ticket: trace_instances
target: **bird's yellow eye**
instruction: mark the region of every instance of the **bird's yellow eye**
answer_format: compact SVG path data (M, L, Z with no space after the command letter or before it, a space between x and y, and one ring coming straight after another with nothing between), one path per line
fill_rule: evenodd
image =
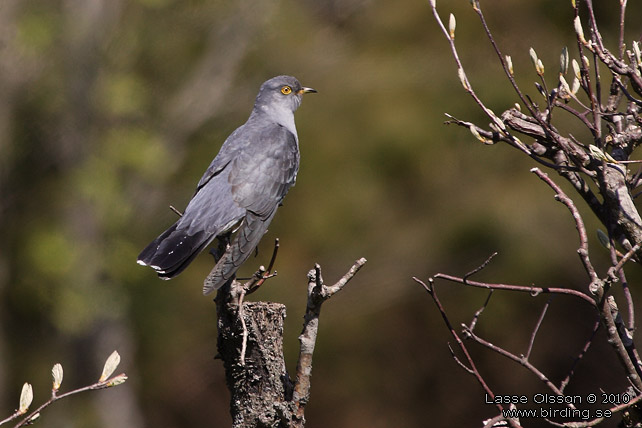
M291 93L292 92L292 88L291 87L286 85L281 88L281 93L285 95L287 95Z

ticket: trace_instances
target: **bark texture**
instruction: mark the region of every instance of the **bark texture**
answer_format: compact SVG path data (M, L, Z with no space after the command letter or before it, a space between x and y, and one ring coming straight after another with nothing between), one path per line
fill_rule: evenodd
M291 427L293 411L292 396L292 383L287 373L283 356L283 324L286 314L286 308L282 304L270 302L245 302L241 314L246 327L245 331L236 305L217 305L219 310L218 329L218 352L224 363L227 384L232 395L230 407L233 418L233 427ZM245 348L245 356L240 355Z

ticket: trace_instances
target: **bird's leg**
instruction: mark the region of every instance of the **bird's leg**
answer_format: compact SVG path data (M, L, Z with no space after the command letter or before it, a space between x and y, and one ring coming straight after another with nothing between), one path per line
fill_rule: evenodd
M209 252L214 257L216 264L218 262L228 249L230 247L230 243L231 233L226 233L228 234L221 235L216 238L218 243L217 247L212 247Z

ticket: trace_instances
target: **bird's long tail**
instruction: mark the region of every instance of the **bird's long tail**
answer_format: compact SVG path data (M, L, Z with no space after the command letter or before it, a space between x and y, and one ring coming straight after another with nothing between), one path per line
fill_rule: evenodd
M202 231L190 236L185 230L177 229L176 223L153 241L142 251L138 257L138 263L144 265L152 267L162 279L170 279L176 276L183 271L204 248L211 243L214 238L213 234Z
M251 212L248 213L240 226L234 239L230 246L207 277L204 283L203 294L206 295L216 290L226 283L236 272L239 268L249 257L258 245L259 242L265 233L276 211L275 209L268 218L258 216Z

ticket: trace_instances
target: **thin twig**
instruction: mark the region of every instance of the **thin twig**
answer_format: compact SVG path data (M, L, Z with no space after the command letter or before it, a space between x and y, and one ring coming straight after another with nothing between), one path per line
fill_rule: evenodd
M494 290L491 289L489 292L487 297L484 303L481 308L477 310L474 315L468 328L472 331L475 327L482 312L486 309L493 294Z
M586 117L586 112L581 113L572 107L565 103L557 101L555 105L566 111L580 120L587 128L593 132L593 126ZM577 100L579 104L583 107L589 109L581 103Z
M620 29L619 38L619 59L624 60L625 45L624 38L626 6L627 6L627 0L621 0L620 3L621 6L620 11L620 16L619 31Z
M127 376L123 373L120 374L105 380L61 394L56 394L52 393L51 398L36 409L25 415L13 428L19 428L31 424L44 409L60 399L86 391L103 389L118 385L126 380ZM22 415L18 411L8 418L0 422L1 425Z
M609 269L609 275L611 278L615 278L615 273L622 271L623 266L631 259L642 246L642 243L638 243L630 249L617 263L616 265Z
M273 251L268 267L264 272L260 279L250 288L248 290L248 294L250 294L257 290L266 280L273 277L277 275L277 272L274 270L273 272L274 265L278 254L279 246L280 248L279 238L276 238L275 241Z
M542 294L558 294L575 296L585 301L595 308L596 305L594 299L590 296L580 291L566 288L550 287L524 286L508 284L493 283L489 283L467 280L469 281L464 282L463 278L441 273L438 273L433 276L434 279L442 279L461 284L480 288L500 290L507 290L523 292L535 296Z
M178 215L180 217L184 216L183 215L179 210L174 207L175 206L170 205L169 207L171 211L172 211Z
M575 358L567 375L560 383L560 391L563 391L570 381L575 372L575 369L586 353L590 347L595 336L601 324L599 317L595 322L590 337L588 338L579 354Z
M556 199L562 203L568 208L572 215L577 229L580 241L580 247L578 250L581 260L587 273L588 273L592 283L598 280L598 276L589 258L588 243L588 239L585 226L581 216L578 210L573 202L553 180L545 173L538 168L532 168L530 171L534 173L554 190L556 194Z
M489 256L481 265L469 272L463 277L464 282L466 282L468 278L484 269L490 262L498 253L499 252L495 252Z
M543 321L552 300L554 296L550 296L545 304L531 335L529 342L528 348L525 356L527 360L530 357L536 336Z
M466 75L458 52L454 42L454 38L451 37L449 32L446 28L437 11L434 3L433 2L432 7L433 14L441 29L448 41L457 66L460 79L465 91L469 93L469 94L497 128L500 132L508 137L507 142L530 156L532 152L529 147L511 135L503 122L497 115L482 102L473 89L471 84Z
M513 136L508 137L498 133L488 131L478 127L472 123L458 119L447 113L444 114L452 120L444 122L447 124L453 123L459 126L465 127L469 129L474 128L484 139L484 144L493 144L501 141L513 145ZM533 160L542 165L555 170L558 170L562 168L561 166L548 162L540 157L532 149L528 154ZM574 170L578 167L571 166L567 166L565 169Z
M613 297L604 295L599 302L599 309L602 321L605 325L608 338L608 342L614 349L617 356L627 372L627 379L638 391L642 391L642 381L640 376L642 373L639 362L635 356L637 353L629 352L629 350L635 350L631 339L627 337L626 340L632 342L627 346L623 341L623 337L616 321L618 310L614 299L610 299L605 297ZM632 357L636 358L634 362Z
M509 81L513 87L517 95L529 111L532 117L537 119L539 117L532 102L526 97L519 87L515 79L513 74L509 68L503 55L492 34L481 9L478 1L474 1L473 8L477 14L487 37L496 54ZM543 128L546 128L545 124L542 120L541 124Z
M613 272L617 274L622 285L623 292L627 303L628 311L628 322L627 327L630 331L634 331L635 327L635 314L634 303L624 270L621 268L619 269L613 269L609 276L612 276L614 282L617 278L613 276ZM615 247L615 242L613 238L609 237L610 244L609 248L612 262L615 267L618 263L618 256L623 257Z
M457 364L470 374L475 376L475 374L474 370L473 370L464 364L455 353L450 344L448 342L448 346L451 356Z

